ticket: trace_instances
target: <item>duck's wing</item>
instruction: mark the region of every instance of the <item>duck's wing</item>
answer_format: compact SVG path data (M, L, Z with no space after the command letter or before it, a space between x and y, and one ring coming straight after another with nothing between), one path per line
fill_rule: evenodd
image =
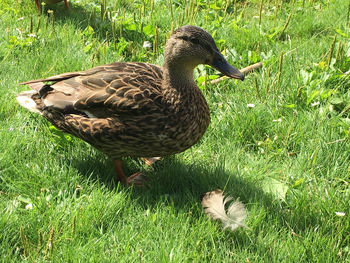
M66 73L43 79L33 80L21 83L29 86L37 92L42 102L38 107L51 107L63 113L73 113L82 112L90 117L105 118L110 117L116 114L139 114L143 112L149 112L161 103L161 94L162 72L161 68L152 64L140 63L114 63L106 65L100 66L85 71ZM45 84L45 82L52 82L52 84Z

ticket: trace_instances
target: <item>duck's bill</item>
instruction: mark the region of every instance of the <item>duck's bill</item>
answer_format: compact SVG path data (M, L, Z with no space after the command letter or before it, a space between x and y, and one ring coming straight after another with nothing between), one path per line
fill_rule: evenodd
M239 79L243 81L245 77L244 74L234 67L230 65L222 55L223 54L217 53L217 55L215 56L213 61L211 65L213 67L225 75L231 78Z

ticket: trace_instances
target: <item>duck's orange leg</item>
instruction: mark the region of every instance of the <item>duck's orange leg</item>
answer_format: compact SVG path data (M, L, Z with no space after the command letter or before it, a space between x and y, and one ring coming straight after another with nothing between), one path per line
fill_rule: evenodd
M69 10L69 7L68 0L64 0L65 5Z
M35 4L38 11L40 12L40 9L39 0L35 0Z
M145 186L145 179L141 172L138 172L128 177L126 177L122 169L122 161L120 160L113 160L114 167L117 175L118 180L123 184L128 186L133 185L138 186L140 187Z

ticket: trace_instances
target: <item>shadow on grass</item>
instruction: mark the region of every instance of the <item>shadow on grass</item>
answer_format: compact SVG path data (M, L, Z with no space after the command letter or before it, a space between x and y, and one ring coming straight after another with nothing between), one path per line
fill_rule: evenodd
M200 198L203 193L220 188L224 191L225 195L229 195L243 202L249 210L249 205L254 204L263 207L264 213L259 220L253 219L252 221L256 226L253 231L258 235L261 230L259 226L260 220L271 220L271 224L279 228L297 232L306 230L307 228L318 225L321 214L314 211L309 213L302 213L298 214L299 207L295 207L293 203L289 204L276 199L272 196L264 192L260 184L250 181L242 176L239 171L235 171L228 173L224 168L212 167L200 163L196 163L189 165L179 161L174 157L168 157L157 163L152 167L143 167L143 172L149 179L150 188L136 188L130 189L131 199L134 199L144 210L155 207L161 202L165 202L174 207L176 211L193 210L197 210L192 215L198 218L203 216L202 212L197 213L198 209L193 208L200 204ZM96 156L90 156L85 161L75 160L73 163L81 173L81 174L94 182L97 182L105 186L108 190L115 191L118 187L118 183L110 160L106 158L96 158ZM123 167L125 174L129 175L140 170L140 165L136 161L126 160ZM251 243L250 236L243 231L239 234L234 234L236 239ZM118 191L123 191L125 189L122 185Z
M94 11L94 7L87 7L79 5L70 4L70 9L68 10L62 5L49 5L54 10L55 22L56 23L64 24L69 23L73 25L82 31L89 26L93 28L96 34L95 35L101 43L107 40L111 42L114 40L112 32L113 32L113 23L108 15L106 15L103 18L100 11ZM129 30L123 27L122 31L122 35L126 40L131 41L136 43L147 37L143 34L142 34L136 30ZM48 16L48 9L46 8L43 14L44 16ZM119 35L119 28L115 34ZM116 36L117 40L119 36Z
M48 11L51 10L55 13L54 14L55 23L60 23L64 24L68 22L70 22L75 25L78 27L76 28L84 29L88 26L93 13L90 11L81 6L77 6L70 2L70 7L68 10L64 5L62 1L62 3L47 5L41 12L41 17L42 15L44 19L45 18L49 16Z
M200 201L200 196L204 193L219 188L236 198L240 198L245 203L253 201L250 198L258 194L266 197L264 193L257 186L253 185L242 178L236 173L229 174L221 168L207 167L201 164L196 164L188 165L177 160L176 157L167 157L158 162L151 167L141 165L142 161L127 159L123 162L123 170L127 176L140 170L146 175L150 187L140 188L134 187L131 192L132 197L139 199L140 204L149 205L156 204L159 199L164 196L181 197L173 204L179 207L188 206L188 202L195 200ZM112 162L102 154L98 153L87 156L82 160L72 159L72 165L76 167L81 173L86 178L104 185L108 189L115 190L118 185L113 167Z
M248 250L252 254L259 254L263 251L271 250L271 239L280 238L284 241L289 235L297 242L303 242L303 236L307 235L310 230L318 227L322 219L322 211L315 209L308 210L312 204L306 204L306 208L301 207L298 197L290 202L285 203L264 192L261 185L250 178L245 178L238 170L230 172L216 163L212 167L206 162L187 164L182 161L178 160L176 156L168 157L157 163L151 168L143 166L146 175L149 179L151 187L143 189L119 187L115 180L115 175L110 160L90 156L84 162L76 161L83 177L103 185L112 192L126 191L134 205L144 210L157 211L163 207L171 207L175 215L188 214L188 223L195 228L203 223L204 213L200 203L200 196L204 193L219 188L224 190L225 195L230 195L235 199L239 198L246 206L248 211L252 211L248 215L247 224L250 229L240 229L234 232L222 230L221 223L217 222L217 232L211 235L212 241L218 244L222 244L228 251ZM124 164L124 172L129 175L139 170L141 166L135 161L127 160ZM308 201L302 196L302 203Z

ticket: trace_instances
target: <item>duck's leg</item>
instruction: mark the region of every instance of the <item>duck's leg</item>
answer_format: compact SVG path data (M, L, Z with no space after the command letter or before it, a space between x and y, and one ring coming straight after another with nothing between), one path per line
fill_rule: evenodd
M133 185L138 186L140 187L145 186L145 179L141 172L138 172L128 177L126 177L122 169L122 161L120 160L113 160L114 167L117 175L118 180L123 184L128 186Z
M69 10L69 7L68 0L64 0L65 5Z
M35 0L35 4L38 11L40 12L40 9L39 0Z

